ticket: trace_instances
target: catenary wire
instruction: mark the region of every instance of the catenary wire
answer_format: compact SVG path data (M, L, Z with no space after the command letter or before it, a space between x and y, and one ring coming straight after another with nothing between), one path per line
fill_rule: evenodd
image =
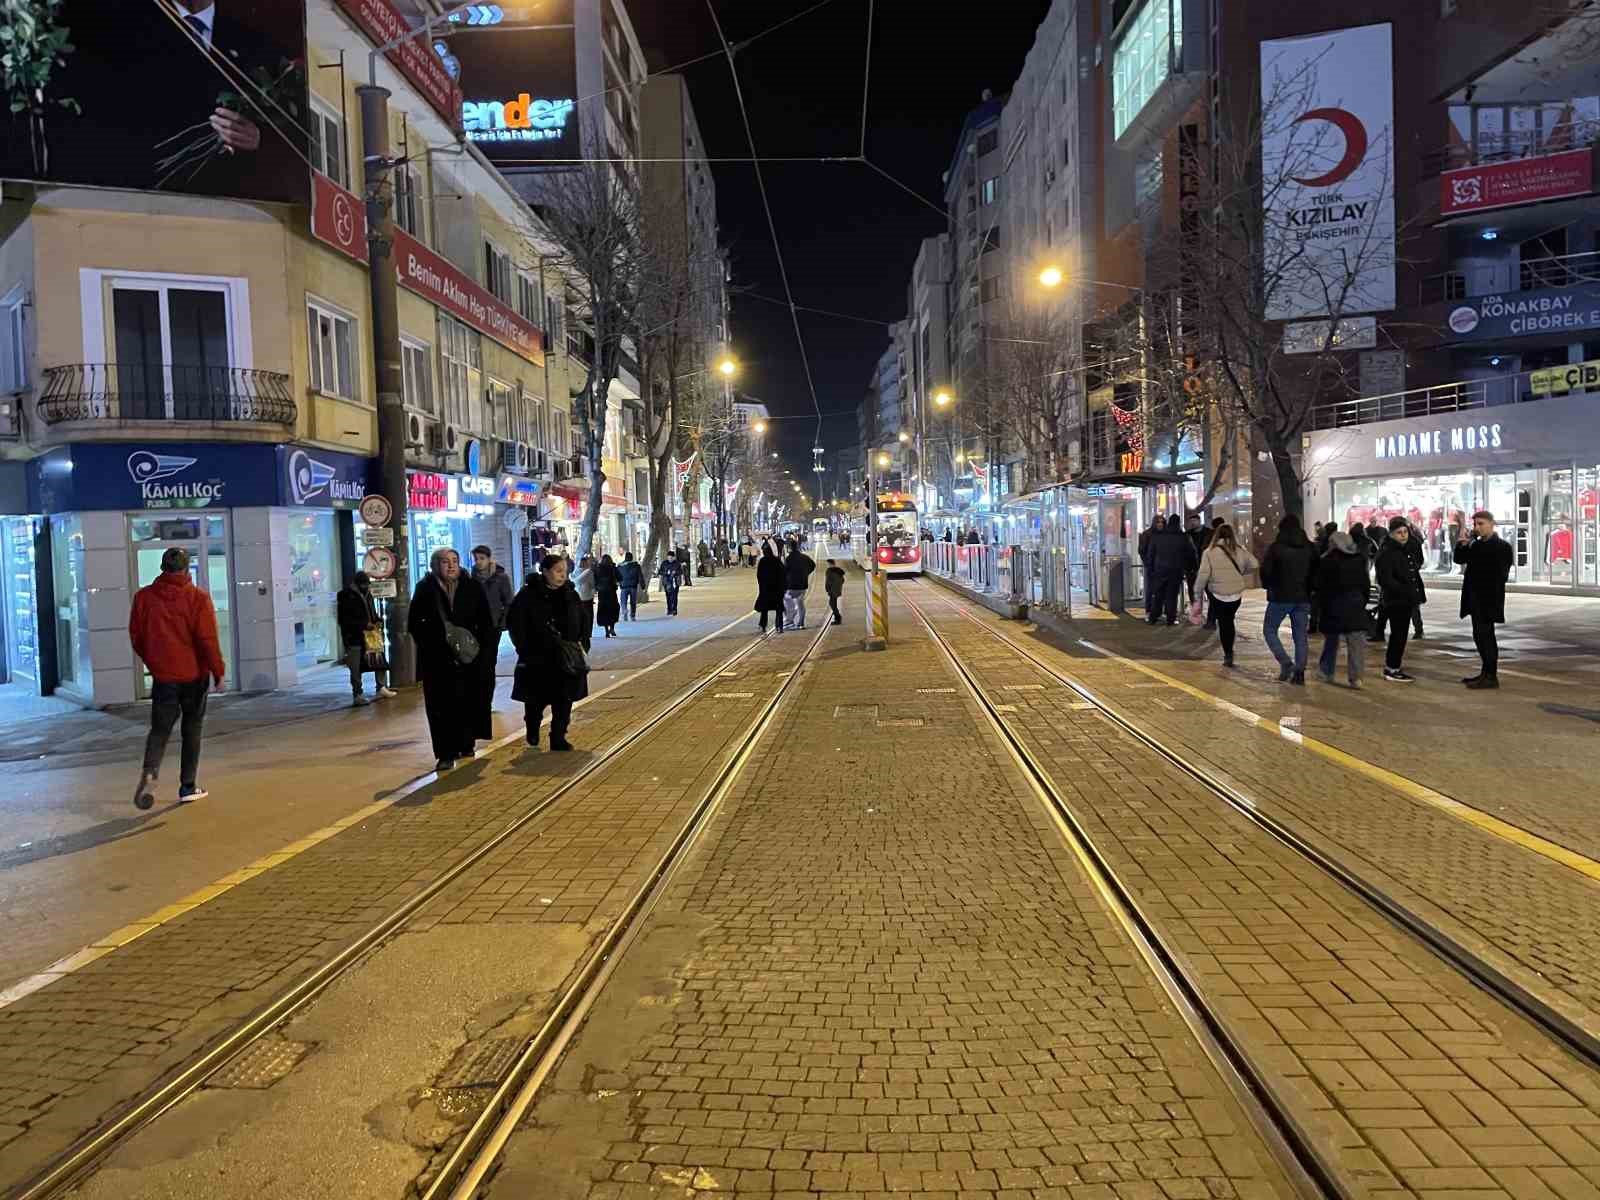
M875 0L868 0L867 26L864 56L864 74L859 152L860 157L865 160L866 151L870 89L870 82L875 11Z

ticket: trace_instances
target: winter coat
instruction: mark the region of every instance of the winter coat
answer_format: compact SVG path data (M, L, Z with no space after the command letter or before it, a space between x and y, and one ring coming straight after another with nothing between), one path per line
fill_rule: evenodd
M1378 551L1374 564L1375 580L1379 589L1381 605L1386 608L1408 609L1426 603L1426 593L1417 563L1408 549L1392 537L1387 537Z
M338 593L336 602L337 620L341 635L342 645L346 647L365 646L364 634L366 629L380 624L375 601L369 593L364 593L351 584Z
M1211 533L1210 529L1203 526L1198 528L1184 531L1186 535L1194 546L1197 563L1201 561L1209 545Z
M679 589L682 585L684 569L682 564L677 558L663 560L658 570L663 590L672 591Z
M1302 529L1282 529L1263 557L1260 572L1262 582L1266 588L1268 601L1283 604L1308 603L1311 599L1317 562L1314 548Z
M419 677L445 677L457 673L478 676L493 675L496 658L491 649L497 642L499 630L492 618L484 588L470 573L463 573L458 579L454 601L448 600L436 578L430 572L415 587L409 611L408 630L416 646ZM459 664L445 643L441 607L451 623L466 629L478 640L481 652L473 663Z
M1149 568L1154 575L1159 576L1183 574L1197 566L1198 558L1191 539L1182 530L1163 530L1150 536L1147 551Z
M815 570L816 563L801 550L795 549L784 562L786 588L791 591L803 591L808 590L810 576Z
M1511 545L1496 535L1488 538L1477 538L1469 543L1457 543L1453 553L1454 561L1464 566L1460 608L1460 617L1475 616L1498 623L1505 623L1505 600L1506 584L1513 561Z
M626 588L638 588L643 582L642 568L637 561L626 561L617 566L618 580L618 586Z
M1197 596L1208 589L1216 599L1235 598L1251 586L1250 573L1257 569L1257 561L1242 547L1233 553L1232 561L1222 545L1209 546L1201 558L1194 587Z
M828 596L835 598L842 596L845 579L845 571L837 566L830 566L825 573L825 591Z
M226 673L219 643L217 621L210 596L194 584L189 572L163 572L154 582L136 592L129 619L129 633L133 649L157 683L192 683L208 677L220 681Z
M1331 547L1318 563L1315 585L1315 592L1321 630L1327 634L1348 634L1365 633L1368 628L1366 605L1370 584L1366 555L1362 552L1347 553Z
M506 615L515 594L514 584L502 565L497 563L487 577L479 575L475 568L471 576L483 587L489 608L490 616L497 631L505 629Z
M524 586L515 599L508 614L508 628L518 655L512 698L528 704L547 705L556 699L578 700L587 696L587 672L574 676L565 673L560 640L581 643L586 630L584 605L570 581L557 588L550 587L541 574Z
M603 628L616 624L620 617L620 602L618 593L620 570L618 566L601 562L594 569L596 608L595 623Z
M758 594L753 610L760 613L772 611L780 611L784 608L785 572L783 563L775 557L763 555L759 560L757 566L757 578Z

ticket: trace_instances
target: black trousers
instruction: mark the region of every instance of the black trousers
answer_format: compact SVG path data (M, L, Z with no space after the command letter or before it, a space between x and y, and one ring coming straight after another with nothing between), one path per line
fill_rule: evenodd
M1417 606L1410 604L1383 608L1380 612L1380 623L1387 619L1389 629L1385 662L1386 669L1396 671L1401 669L1405 649L1410 636L1412 619Z
M552 739L564 738L570 726L571 716L574 702L567 698L553 698L548 701L530 701L525 704L525 722L528 741L537 742L545 708L549 707L551 714L550 735Z
M153 683L151 725L147 737L143 765L144 771L152 775L158 774L173 727L181 720L180 785L187 787L195 786L210 678L203 676L200 680L184 683Z
M1234 652L1236 637L1235 617L1242 603L1242 599L1226 602L1212 599L1212 609L1216 618L1221 645L1227 658L1231 659Z
M678 608L679 587L663 587L664 594L666 602L666 611L668 615L676 615Z
M1474 643L1482 661L1483 675L1490 677L1497 677L1498 657L1498 648L1496 622L1473 613L1471 620Z
M423 677L424 705L435 759L457 759L474 748L471 716L483 687L478 679L448 668L438 672L431 672ZM491 676L489 691L491 695L493 685Z
M1153 593L1147 606L1148 618L1152 624L1163 618L1169 623L1175 623L1183 585L1183 575L1181 571L1156 572Z
M1411 623L1414 636L1421 637L1424 631L1421 613L1421 606L1411 606ZM1388 611L1380 608L1373 638L1377 640L1384 640L1385 630L1389 617Z
M829 605L835 623L842 623L842 615L839 608L839 597L829 594Z

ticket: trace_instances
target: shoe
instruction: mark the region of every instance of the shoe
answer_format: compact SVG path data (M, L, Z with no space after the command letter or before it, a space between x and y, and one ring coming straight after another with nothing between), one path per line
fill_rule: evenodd
M1304 687L1306 682L1305 673L1303 669L1298 669L1293 672L1291 679L1291 684Z
M1214 623L1205 623L1202 628L1206 630L1213 631L1217 630L1217 625Z
M1168 620L1165 624L1169 627L1174 627L1179 623L1175 620Z
M552 735L550 739L550 750L557 752L565 752L573 750L571 743L564 736Z
M1386 681L1397 682L1413 682L1415 678L1401 670L1393 670L1385 668L1383 673L1383 677Z
M386 686L378 688L376 695L380 699L389 699L394 698L398 695L396 691Z
M1368 636L1367 640L1368 644L1380 645L1385 644L1386 639L1382 637L1372 636Z
M157 777L153 772L143 771L135 791L133 801L136 808L142 811L147 811L153 806L155 798L153 793L152 786L156 781Z
M436 761L436 772L441 773L447 772L453 769L456 764L456 760L452 758L441 758Z
M1235 662L1232 655L1225 655L1222 665L1226 668L1235 668Z
M1362 682L1358 679L1352 679L1348 681L1348 686L1353 690L1362 690Z
M1413 640L1425 640L1425 634L1421 631L1415 631L1412 636Z
M1291 664L1280 664L1280 668L1278 678L1278 682L1282 683L1289 681L1293 673L1293 668Z
M530 730L526 735L526 744L531 748L538 748L540 741L538 730Z
M1330 672L1323 672L1319 670L1317 674L1321 681L1327 684L1332 684L1334 681L1334 675Z
M352 707L361 707L368 706L370 702L363 694L355 694L352 699Z
M206 790L197 785L182 785L178 793L178 803L183 804L205 799L210 795Z
M835 619L830 623L833 625L839 625L843 624L842 619Z
M1499 685L1497 675L1485 675L1466 684L1469 689L1476 690L1487 690L1498 689Z
M1461 680L1462 684L1471 687L1483 679L1484 674L1481 670L1478 674L1470 677L1463 677Z

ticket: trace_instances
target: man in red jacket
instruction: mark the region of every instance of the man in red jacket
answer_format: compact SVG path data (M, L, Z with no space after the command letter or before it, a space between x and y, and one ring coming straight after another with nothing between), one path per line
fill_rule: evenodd
M194 585L189 572L190 556L184 549L170 548L162 556L160 577L136 593L128 627L133 648L153 678L151 729L147 738L142 773L133 802L142 811L154 805L153 787L173 727L181 715L181 747L179 804L202 799L208 794L196 782L208 686L221 690L225 669L211 597Z

